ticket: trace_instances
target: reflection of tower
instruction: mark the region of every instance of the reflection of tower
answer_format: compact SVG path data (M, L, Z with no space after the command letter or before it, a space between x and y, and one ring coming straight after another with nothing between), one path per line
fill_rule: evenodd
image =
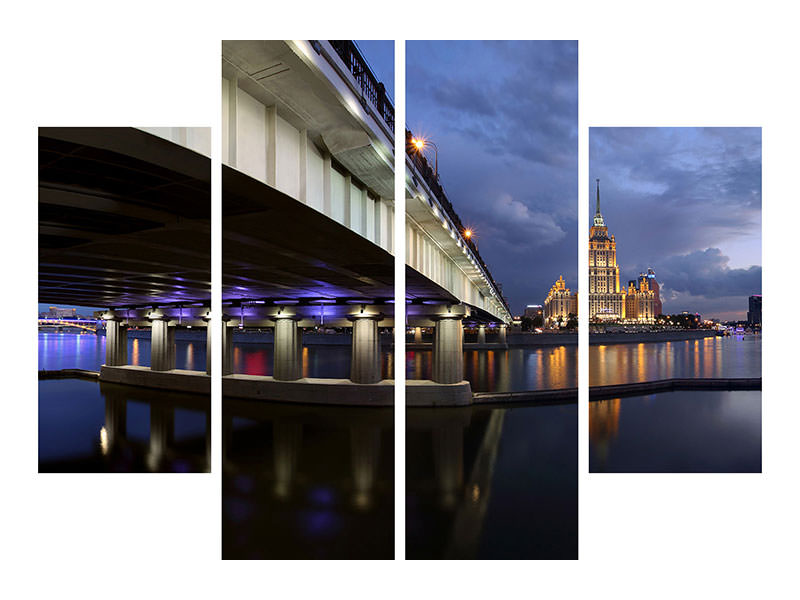
M605 464L608 453L609 442L618 435L621 406L621 398L617 398L610 400L589 401L589 431L590 443L593 444L601 465Z
M274 493L279 498L287 498L290 494L292 485L298 465L302 436L302 424L277 420L273 424L273 448L275 479Z
M369 508L371 504L371 497L376 475L380 451L380 431L378 427L350 427L352 469L354 485L354 496L353 500L356 507L363 509Z

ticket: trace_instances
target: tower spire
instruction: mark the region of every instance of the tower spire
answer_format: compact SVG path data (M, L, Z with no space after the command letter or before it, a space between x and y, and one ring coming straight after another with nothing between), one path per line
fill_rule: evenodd
M596 181L597 188L596 197L596 212L594 218L593 223L595 227L605 227L604 221L600 209L599 181L599 177Z
M601 214L600 209L600 205L599 184L599 177L596 181L596 215L600 215Z

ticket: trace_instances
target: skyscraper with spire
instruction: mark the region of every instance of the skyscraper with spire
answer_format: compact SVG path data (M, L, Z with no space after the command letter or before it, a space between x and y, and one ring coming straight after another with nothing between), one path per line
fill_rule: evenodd
M589 248L589 320L596 319L614 321L623 319L625 312L625 293L620 291L619 276L619 269L616 259L616 241L613 235L609 236L600 208L599 179L597 181L596 211L590 231Z
M610 236L600 209L599 178L597 179L596 210L590 231L589 248L589 320L616 321L626 320L626 299L630 294L629 303L630 320L641 322L653 322L653 292L643 286L641 290L631 285L628 292L620 289L619 272L616 255L616 243L614 234Z

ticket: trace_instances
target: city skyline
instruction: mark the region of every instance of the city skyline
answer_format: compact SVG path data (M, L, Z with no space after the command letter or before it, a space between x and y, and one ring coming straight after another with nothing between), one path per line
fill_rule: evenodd
M577 42L454 41L432 42L413 41L406 44L407 86L407 125L415 135L432 140L438 147L438 163L441 182L465 226L473 229L479 249L495 280L500 284L514 314L520 314L528 303L542 304L555 280L562 274L569 288L577 289L577 48Z
M595 197L595 179L600 178L602 211L607 223L617 236L621 282L626 282L652 267L660 285L664 314L673 314L686 311L724 320L745 320L750 295L761 293L761 132L759 128L590 128L590 199Z

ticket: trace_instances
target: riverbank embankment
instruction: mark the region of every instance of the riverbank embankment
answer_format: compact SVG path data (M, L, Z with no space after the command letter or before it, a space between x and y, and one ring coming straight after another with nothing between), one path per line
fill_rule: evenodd
M643 343L694 340L717 336L714 330L674 330L672 331L660 331L625 333L590 333L589 340L590 345L616 344L629 343Z

